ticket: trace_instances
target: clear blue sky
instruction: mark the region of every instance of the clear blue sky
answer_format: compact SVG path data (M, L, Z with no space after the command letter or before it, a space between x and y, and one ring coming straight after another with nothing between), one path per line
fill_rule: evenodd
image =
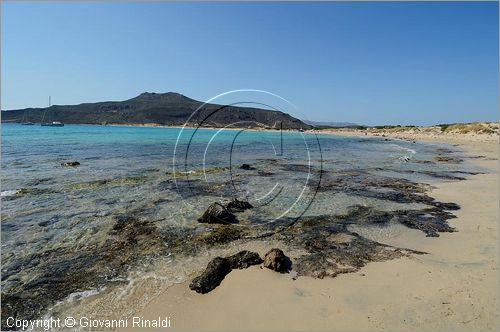
M368 124L425 124L482 120L498 121L498 3L428 3L395 2L391 3L187 3L153 2L146 3L114 2L101 3L29 2L2 2L1 95L2 109L47 106L47 96L51 94L54 104L70 104L108 100L125 100L145 91L158 92L176 91L202 101L225 91L242 88L262 89L278 94L294 103L308 119L322 121L347 121Z

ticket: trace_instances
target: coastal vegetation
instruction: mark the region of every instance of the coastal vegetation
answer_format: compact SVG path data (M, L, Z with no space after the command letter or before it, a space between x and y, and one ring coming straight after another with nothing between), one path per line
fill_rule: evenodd
M381 134L432 134L439 135L443 134L460 135L465 134L474 135L499 135L499 124L495 122L472 122L470 123L459 123L441 124L430 126L400 125L361 126L355 127L332 127L316 128L314 129L325 131L333 131L340 132L354 131L362 133Z

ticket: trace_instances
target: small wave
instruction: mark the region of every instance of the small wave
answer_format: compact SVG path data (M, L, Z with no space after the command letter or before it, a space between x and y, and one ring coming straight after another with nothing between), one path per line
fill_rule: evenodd
M88 290L75 292L70 294L62 301L57 302L55 306L57 306L66 303L72 302L75 300L77 300L85 298L96 295L100 293L106 289L106 287L105 286L97 289L90 289Z
M0 196L1 197L8 197L16 195L20 193L20 191L18 190L7 190L5 191L1 191Z
M411 160L411 156L405 155L401 156L397 159L401 162L409 162Z
M403 147L405 150L414 155L414 154L418 153L416 151L410 148Z
M417 152L414 150L410 148L405 147L397 144L391 144L391 146L396 148L396 149L405 151L413 155L415 155Z
M415 156L417 152L415 150L396 144L391 144L390 146L395 149L400 151L404 153L401 155L391 155L391 157L396 159L399 162L409 162Z

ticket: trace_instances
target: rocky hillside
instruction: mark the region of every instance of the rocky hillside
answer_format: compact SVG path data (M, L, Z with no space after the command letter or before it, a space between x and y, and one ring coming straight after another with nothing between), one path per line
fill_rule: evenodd
M167 93L143 93L136 97L125 101L114 101L90 103L75 105L56 105L46 108L32 108L1 111L2 122L31 122L40 123L45 112L44 122L58 121L68 124L122 124L151 125L183 125L194 111L204 103L192 99L177 93L169 92ZM211 127L220 127L240 121L253 121L269 127L277 126L281 121L284 129L308 129L312 127L286 113L255 108L229 106L221 109L221 105L207 104L197 114L195 118L191 119L190 124ZM242 124L246 128L249 124Z

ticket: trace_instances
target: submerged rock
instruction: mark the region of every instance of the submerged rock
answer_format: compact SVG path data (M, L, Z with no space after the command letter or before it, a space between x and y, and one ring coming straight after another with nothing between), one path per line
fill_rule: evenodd
M236 198L233 198L226 206L226 208L230 211L235 212L242 211L253 208L253 207L249 202L245 201L241 201Z
M208 263L207 267L203 273L199 276L193 279L189 286L190 289L202 294L208 293L220 285L220 284L227 274L231 271L231 267L229 261L225 258L217 257Z
M245 250L236 254L226 257L229 262L232 269L241 269L248 268L249 266L261 264L263 261L259 254L255 252Z
M73 167L78 166L81 164L77 161L70 161L66 162L60 164L63 166L68 167Z
M201 234L194 238L193 241L195 244L199 242L210 245L224 244L238 239L242 237L243 235L242 229L229 224L218 225L218 227L209 231L211 232Z
M275 271L280 272L288 272L291 268L291 260L286 256L282 250L277 248L273 248L265 255L264 262L264 266Z
M199 222L212 224L216 223L223 224L236 223L237 220L234 214L229 211L226 207L219 203L215 202L210 205L204 213L201 218L198 219Z
M441 156L436 156L434 159L439 162L451 163L456 164L461 163L463 160L460 158L452 156L447 156L439 155Z
M250 165L245 163L243 164L239 167L239 168L243 170L255 170L255 167L253 167Z

